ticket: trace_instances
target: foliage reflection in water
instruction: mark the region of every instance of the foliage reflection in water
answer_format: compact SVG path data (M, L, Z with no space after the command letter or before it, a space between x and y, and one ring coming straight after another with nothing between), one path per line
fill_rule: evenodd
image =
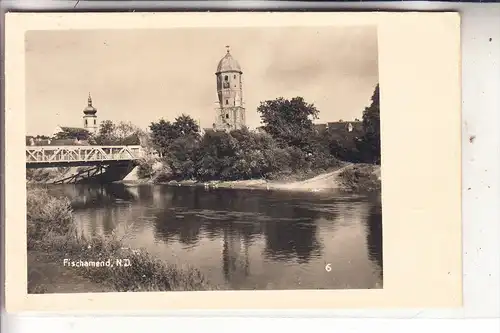
M53 186L49 188L52 194L67 196L72 201L76 220L83 232L89 234L108 234L119 227L126 227L127 235L124 241L133 248L143 248L169 263L196 267L215 283L227 285L230 289L354 289L381 288L383 279L381 206L379 198L371 198L334 193L328 194L225 189L209 190L196 187L171 187L163 185L145 185L131 186L120 184L102 186L76 185ZM328 263L331 271L324 269Z

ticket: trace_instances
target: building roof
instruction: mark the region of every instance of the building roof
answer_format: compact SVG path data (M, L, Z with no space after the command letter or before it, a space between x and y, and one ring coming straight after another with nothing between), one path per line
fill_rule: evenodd
M81 145L89 145L89 142L85 140L69 139L35 139L32 137L28 137L27 135L26 140L26 145L33 146L60 146Z
M328 122L327 125L329 130L333 129L337 130L344 129L348 129L350 124L352 126L352 130L357 131L359 131L363 129L363 125L361 121L339 121L335 122Z
M327 128L327 124L314 124L314 128L318 130L326 130Z
M84 140L68 139L58 139L54 140L50 140L52 141L45 143L51 146L55 146L76 145L89 145L88 141Z
M230 53L229 48L228 49L226 55L220 60L218 64L216 73L225 72L237 72L242 73L241 68L238 62L234 59Z
M69 131L73 132L88 131L84 128L72 127L58 126L60 127L62 131Z

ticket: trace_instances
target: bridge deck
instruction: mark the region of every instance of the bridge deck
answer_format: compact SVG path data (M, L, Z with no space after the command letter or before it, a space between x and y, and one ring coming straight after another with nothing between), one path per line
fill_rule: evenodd
M103 162L133 161L143 157L143 151L141 146L26 146L26 164L30 166L45 165L85 165Z

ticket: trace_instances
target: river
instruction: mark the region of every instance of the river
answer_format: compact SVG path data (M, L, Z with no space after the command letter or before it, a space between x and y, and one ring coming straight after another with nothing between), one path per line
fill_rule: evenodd
M113 184L104 186L78 185L48 185L50 194L68 197L72 202L76 222L82 232L89 235L108 234L115 230L126 233L125 243L133 249L143 248L167 262L182 266L189 265L199 269L211 282L237 290L260 289L353 289L382 288L383 281L381 204L378 198L333 193L329 194L255 190L207 189L196 187L175 187L163 185L136 185Z

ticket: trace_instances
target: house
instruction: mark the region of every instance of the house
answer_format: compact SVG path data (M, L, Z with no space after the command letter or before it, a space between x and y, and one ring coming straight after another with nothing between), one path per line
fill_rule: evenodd
M85 140L80 140L76 138L72 139L46 139L36 138L32 136L26 136L26 146L52 146L85 145L89 145L89 142Z
M52 139L44 137L43 138L39 136L33 137L35 136L26 136L26 146L43 146L50 145Z
M314 126L315 130L319 133L322 133L326 131L328 127L327 124L314 124Z
M341 121L334 122L330 122L326 123L328 131L336 131L348 133L354 132L355 133L362 132L363 130L363 126L362 122L357 120L353 121L347 121L339 120Z
M63 132L64 132L64 131L63 127L58 125L54 130L52 134L52 136L56 136L58 133Z
M345 146L349 146L354 142L359 140L363 136L364 132L363 125L361 121L341 121L335 122L327 122L327 132L330 140L335 140Z
M90 145L88 141L86 140L80 140L76 138L74 139L55 139L51 141L50 141L48 145L53 146L64 146L83 145Z
M67 134L64 136L74 137L80 139L85 139L90 135L89 131L83 128L73 127L57 126L54 131L53 133L53 137L54 137L58 136L58 134L63 133Z

